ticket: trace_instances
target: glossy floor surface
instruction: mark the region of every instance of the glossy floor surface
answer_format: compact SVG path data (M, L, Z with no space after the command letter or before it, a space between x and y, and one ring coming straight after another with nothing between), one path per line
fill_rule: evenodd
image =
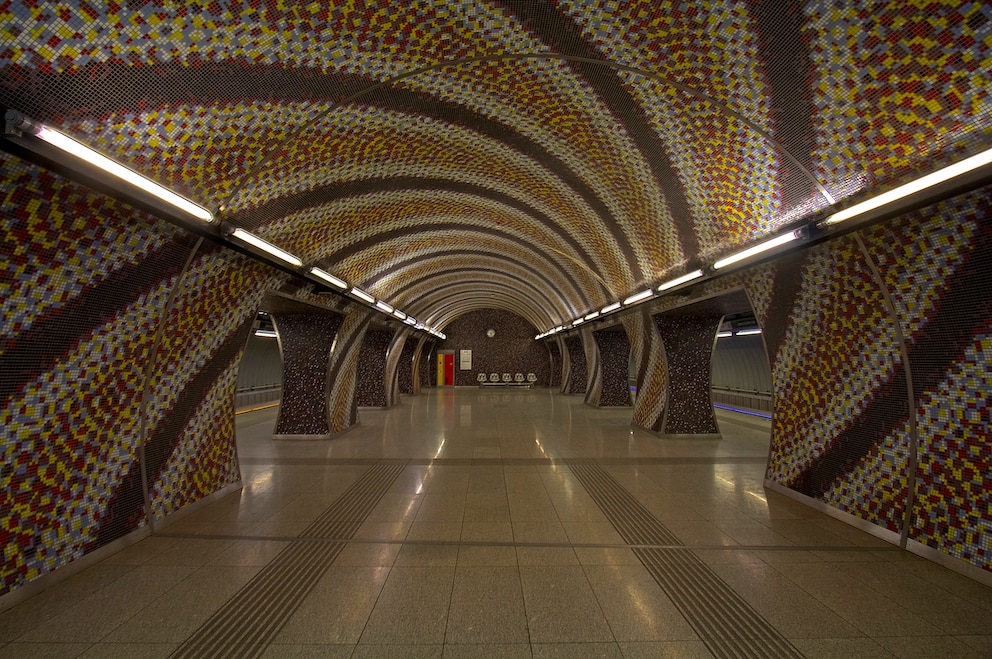
M0 657L248 657L788 657L992 657L992 590L762 487L769 432L768 420L719 411L722 438L661 438L629 429L630 409L593 409L579 398L541 390L483 391L463 389L425 392L390 410L361 410L361 427L334 441L273 442L274 409L238 416L238 431L243 487L0 615Z

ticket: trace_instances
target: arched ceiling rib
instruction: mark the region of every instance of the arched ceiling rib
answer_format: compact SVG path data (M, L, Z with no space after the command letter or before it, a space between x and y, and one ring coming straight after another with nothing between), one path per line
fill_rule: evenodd
M368 8L351 3L87 3L10 2L0 5L0 103L51 123L109 155L224 214L224 218L370 288L399 307L450 319L488 297L516 289L532 323L572 317L768 235L837 200L894 182L989 146L992 123L992 5L954 0L931 4L809 1L793 3L519 0L476 2L383 0ZM461 279L477 282L477 297L451 287Z

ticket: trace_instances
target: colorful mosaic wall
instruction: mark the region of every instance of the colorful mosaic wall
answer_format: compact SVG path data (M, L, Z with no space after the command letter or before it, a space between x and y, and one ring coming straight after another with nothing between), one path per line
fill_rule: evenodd
M927 3L809 1L781 7L728 0L661 4L647 0L535 2L428 2L417 12L400 0L390 0L369 7L343 3L293 10L270 3L7 3L0 7L0 102L65 131L213 208L224 207L229 222L255 230L312 261L344 266L339 272L390 299L414 273L394 276L408 241L438 240L459 225L474 236L447 249L463 253L484 249L502 266L534 265L567 299L554 308L562 317L606 304L634 288L763 236L830 202L823 190L840 199L981 148L992 129L989 70L992 6L963 0ZM459 278L439 261L432 263L438 287ZM564 262L572 275L558 282L556 268ZM423 308L439 303L443 294L432 290Z
M597 404L602 407L613 406L627 406L631 404L630 390L628 383L628 363L631 352L631 345L624 331L596 331L592 333L599 353L601 366L601 392Z
M909 519L908 538L987 570L992 568L992 516L987 486L992 453L986 412L991 382L989 345L992 313L992 215L989 211L992 192L988 189L939 204L818 247L808 253L750 273L749 292L764 331L771 360L776 409L769 479L900 535ZM914 455L918 464L915 475L909 471Z
M357 396L357 372L365 333L373 311L358 308L347 313L335 339L335 343L328 369L328 377L330 384L330 391L328 396L329 422L331 434L337 434L350 429L358 423Z
M283 367L283 388L279 414L274 432L278 436L302 436L321 437L329 434L326 390L328 386L328 365L334 340L342 321L339 315L308 313L273 313L271 317L277 331Z
M4 400L2 446L5 466L0 477L0 545L4 547L1 594L46 574L148 523L145 504L159 518L239 480L233 442L233 399L239 358L260 298L253 291L284 279L230 253L202 247L192 236L5 154L0 182L3 230L0 282L3 313L0 388ZM144 463L138 460L144 442Z
M458 281L477 282L476 294L454 297L443 324L509 288L529 304L500 302L540 331L770 234L836 200L863 194L989 147L992 134L992 5L969 0L761 3L715 0L671 4L647 0L475 1L346 3L283 7L281 3L15 2L0 3L0 104L46 122L259 233L423 318L436 313ZM288 279L20 162L2 155L2 392L4 469L0 471L4 593L146 523L145 506L160 517L234 481L236 472L228 404L238 356L262 295ZM912 538L987 568L987 461L984 402L988 334L982 263L986 202L959 200L887 233L852 236L748 275L748 290L768 339L778 411L769 478L891 530L899 529L912 494ZM355 375L368 318L356 311L345 319L329 367L331 433L355 424ZM566 391L604 396L592 345L570 340L560 355ZM640 382L651 394L634 412L650 428L662 417L663 379ZM648 332L632 344L657 369L664 354ZM923 457L916 475L906 473L914 433ZM430 359L419 359L412 387L428 382ZM136 464L139 441L146 441L145 464Z
M636 390L631 425L655 432L661 431L668 394L667 389L668 383L664 345L653 319L645 309L639 313L629 314L624 317L623 324L630 342L632 358L636 369Z

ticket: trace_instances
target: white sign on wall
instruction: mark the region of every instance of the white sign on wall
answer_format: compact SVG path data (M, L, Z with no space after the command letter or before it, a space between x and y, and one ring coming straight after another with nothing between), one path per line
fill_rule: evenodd
M460 350L460 370L472 370L472 350L468 349Z

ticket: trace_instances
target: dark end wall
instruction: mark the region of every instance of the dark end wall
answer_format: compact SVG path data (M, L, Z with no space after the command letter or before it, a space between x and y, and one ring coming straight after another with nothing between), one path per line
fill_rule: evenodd
M544 343L533 339L539 331L523 318L509 311L483 308L460 317L444 328L447 339L438 348L455 351L455 386L476 386L478 373L533 373L538 377L535 386L548 387L550 382L550 356ZM472 349L472 370L459 369L459 350ZM487 337L488 329L495 330L495 336Z

